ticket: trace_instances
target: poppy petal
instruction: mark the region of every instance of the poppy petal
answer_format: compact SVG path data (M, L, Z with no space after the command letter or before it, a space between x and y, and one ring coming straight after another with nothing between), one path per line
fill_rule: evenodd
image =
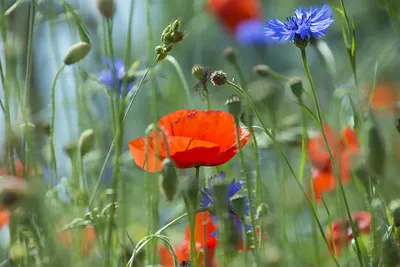
M233 116L229 113L224 111L214 110L205 111L199 110L187 111L186 114L179 119L169 125L169 127L163 127L169 136L182 136L213 143L219 145L221 150L219 151L223 151L232 146L236 141L236 128Z
M323 171L313 168L312 171L312 178L315 197L317 202L321 201L322 196L327 192L332 191L334 190L336 181L334 175L329 171ZM311 197L311 193L310 191L310 195Z
M330 157L322 134L319 135L310 139L308 145L309 156L312 164L317 167L326 168L330 163ZM340 142L340 138L335 136L335 135L331 129L327 124L324 124L324 128L327 139L331 150L333 155L335 155L339 148Z
M233 145L224 151L222 151L219 155L206 165L207 166L217 166L225 163L234 157L237 152L238 149L237 148L236 141ZM243 147L248 142L251 137L251 136L245 134L248 133L247 130L243 129L240 130L242 130L242 134L240 142L241 147Z
M357 136L355 132L352 128L348 127L347 127L343 130L342 135L343 141L346 148L348 148L354 152L354 153L359 154L359 142Z
M137 165L145 170L145 164L146 166L146 171L151 172L156 172L162 170L162 161L165 157L165 153L166 152L162 153L164 149L160 144L158 147L160 151L160 155L156 155L154 150L155 146L154 139L156 138L149 138L149 143L147 159L148 159L148 163L146 164L146 152L145 154L146 146L146 137L137 138L137 139L129 141L129 148L132 155Z

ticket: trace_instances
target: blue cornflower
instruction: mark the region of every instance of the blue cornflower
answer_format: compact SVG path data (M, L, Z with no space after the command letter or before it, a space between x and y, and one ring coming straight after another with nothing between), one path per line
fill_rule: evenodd
M247 20L242 22L238 25L235 33L235 37L238 43L242 45L263 45L267 44L271 42L271 40L265 36L265 27L263 22L259 20Z
M307 10L302 7L298 10L294 8L295 15L287 18L286 22L282 22L277 19L273 19L267 22L266 31L266 36L272 39L280 41L294 41L295 39L300 37L301 40L305 40L312 37L317 38L317 37L325 35L329 26L333 23L332 14L332 8L328 5L324 4L320 9L315 7L311 7Z
M235 178L228 184L228 193L226 197L226 201L228 204L230 217L231 217L239 231L239 233L242 233L242 223L238 214L236 214L232 206L231 202L231 198L236 195L240 195L244 198L245 202L245 206L244 215L249 217L249 203L247 198L239 193L240 190L244 188L244 181L240 180L236 183ZM208 187L204 188L201 192L202 198L200 203L201 207L205 208L213 205L215 201L215 195L214 191L212 187L212 181L218 180L225 180L226 174L225 172L221 171L219 176L215 175L208 180ZM216 216L210 214L209 216L213 219L213 224L215 224L217 219ZM251 229L251 226L245 224L245 228L246 232ZM211 234L211 238L217 235L217 230Z
M98 74L99 81L109 89L112 90L114 89L114 78L112 66L112 60L109 58L105 58L101 61L107 65L107 69L102 71ZM116 76L116 81L119 95L122 97L123 84L123 80L125 73L125 67L123 61L119 59L114 59L114 64ZM127 94L129 93L133 86L133 82L127 84L126 93Z

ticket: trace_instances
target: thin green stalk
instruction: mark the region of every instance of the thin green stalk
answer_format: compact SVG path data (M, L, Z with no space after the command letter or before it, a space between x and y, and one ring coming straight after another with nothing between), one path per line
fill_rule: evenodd
M24 90L24 97L23 101L21 105L22 112L25 128L23 132L23 140L25 148L25 152L24 173L24 177L27 177L31 162L32 140L31 129L27 128L31 126L29 126L28 115L27 113L29 109L29 92L30 94L29 85L31 77L32 53L33 35L34 29L35 5L32 3L29 8L30 9L29 14L29 20L28 39L27 58L25 71L26 71Z
M239 122L239 118L236 117L235 120L236 131L236 135L238 151L240 158L243 172L244 172L246 180L247 192L247 198L249 202L249 213L251 222L252 230L251 234L252 236L252 240L256 241L257 240L255 232L256 230L255 226L255 222L252 202L253 199L252 195L251 182L251 178L247 170L244 159L244 155L241 146L240 137ZM256 260L256 266L260 266L258 251L255 250L254 253ZM242 237L246 240L247 236L248 235L246 235ZM247 251L247 248L244 248L245 251ZM242 223L245 224L244 220Z
M207 86L207 83L206 82L202 82L202 84L205 100L206 98L206 109L209 110L211 109L211 107L209 93Z
M57 165L55 152L54 143L55 118L56 113L55 110L55 89L58 78L60 74L63 70L65 67L64 63L58 70L53 81L51 89L51 114L50 135L49 139L50 147L50 176L49 189L52 189L53 185L53 179L57 172Z
M188 216L190 231L190 259L191 263L194 267L197 266L196 250L194 236L194 226L195 222L193 222L193 218L192 211L190 206L190 202L187 195L185 194L183 194L183 198L187 212Z
M0 59L0 75L4 93L4 105L5 135L7 143L6 148L5 154L6 154L5 160L7 166L11 166L12 173L15 175L16 171L14 159L14 148L13 143L14 145L13 136L14 136L11 123L11 117L9 100L9 96L10 90L8 82L8 77L5 77L3 66ZM7 61L8 55L8 41L7 24L7 20L1 21L1 31L3 43L6 67L5 67L7 76L12 72L8 71L9 67L8 60ZM4 0L1 3L1 9L5 9L6 4Z
M113 150L116 139L117 134L119 134L117 131L114 136L113 140L107 153L106 157L104 161L98 177L89 202L89 207L91 207L95 198L97 192L104 173L106 166L107 163L110 157ZM126 119L133 104L137 96L144 81L155 62L154 58L152 62L141 79L135 92L132 98L128 104L123 117L122 122L123 123Z
M247 267L248 265L248 251L247 246L248 248L247 239L247 234L245 228L246 230L245 223L245 219L243 216L239 219L244 223L242 223L242 227L241 232L242 230L243 244L244 262L244 267ZM257 240L254 241L257 243ZM255 246L256 248L258 247L256 246Z
M159 221L159 199L160 193L158 183L152 179L151 188L151 210L147 211L152 213L153 217L152 228L152 232L158 227ZM148 61L150 61L153 55L154 42L152 34L153 34L151 16L151 0L146 0L146 12L148 40ZM154 123L157 123L159 114L157 99L157 91L155 78L153 73L150 73L150 77L151 93L151 100L153 120ZM157 240L154 240L152 244L151 250L150 254L152 258L151 259L150 264L156 264L157 260ZM159 151L158 142L156 143L155 152L158 153ZM149 176L146 171L146 177Z
M121 229L122 247L126 246L125 242L124 233L126 231L128 218L127 220L126 197L126 192L124 182L119 182L120 186L119 190L121 197L120 195L121 202L120 200L121 220ZM133 20L134 4L134 0L131 0L130 7L128 26L127 33L127 38L125 48L125 56L124 65L126 69L129 63L130 65L131 59L131 40ZM127 92L127 82L125 78L122 87L122 99L124 98ZM126 257L124 252L123 255L123 262L126 262ZM124 103L121 112L123 114L125 107ZM123 124L123 116L122 118L121 124Z
M309 68L305 49L301 49L301 53L304 69L306 73L311 89L319 123L319 127L321 131L322 135L330 157L330 159L336 179L339 185L340 191L344 201L347 215L351 226L354 237L356 248L358 258L361 266L363 266L363 262L361 250L359 243L357 239L357 234L355 226L351 216L351 212L348 203L347 197L345 193L343 185L340 174L335 163L333 155L329 144L327 138L323 125L323 120L319 103L316 93L315 87L312 78Z
M189 86L185 78L185 76L181 67L179 63L173 56L169 55L164 59L170 62L172 64L176 71L182 84L184 90L186 94L189 105L191 107L193 106L192 101L191 95L191 91Z
M231 86L237 90L245 99L250 106L257 118L263 130L271 140L275 146L279 151L289 169L291 174L300 190L301 190L306 201L308 206L310 209L316 221L321 235L327 247L335 262L336 266L341 267L336 257L333 253L331 249L328 241L325 235L325 232L319 219L317 212L311 203L302 185L298 179L296 174L287 157L285 153L280 145L268 129L264 123L260 114L254 104L249 97L242 88L233 82L227 81L226 84Z

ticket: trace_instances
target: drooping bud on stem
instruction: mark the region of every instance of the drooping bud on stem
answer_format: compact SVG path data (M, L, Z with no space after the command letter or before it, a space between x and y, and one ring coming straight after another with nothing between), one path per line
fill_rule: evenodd
M90 51L92 46L91 43L81 42L79 42L75 44L68 50L66 55L64 59L64 64L67 65L71 65L78 62L84 58Z
M288 84L293 94L299 99L301 99L302 95L304 91L303 84L301 78L295 77L296 78L291 78L288 82Z
M231 47L226 47L223 51L223 55L226 60L232 64L236 64L237 62L237 50Z
M89 130L85 130L81 135L79 141L79 150L82 156L86 154L91 151L94 147L95 143L95 134L93 129L87 129Z
M162 165L162 171L161 176L160 187L162 191L166 197L168 201L172 201L177 191L178 185L178 178L175 166L172 160L168 158L167 158L163 160Z
M115 10L115 5L114 0L97 0L96 3L97 8L100 12L106 19L110 19L114 16Z
M215 86L220 86L226 84L227 80L227 74L221 70L217 71L215 71L211 73L210 79L211 83Z
M255 72L258 76L263 77L265 78L270 76L272 71L270 67L266 65L261 64L253 67L253 72Z
M236 122L237 122L238 124L241 113L241 100L237 95L233 95L227 99L225 103L225 104L228 108L228 112L232 114Z

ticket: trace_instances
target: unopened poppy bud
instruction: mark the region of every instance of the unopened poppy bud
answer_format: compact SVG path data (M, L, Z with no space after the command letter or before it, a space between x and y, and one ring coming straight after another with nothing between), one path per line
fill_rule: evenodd
M228 108L228 112L232 114L236 122L237 120L238 122L241 112L241 100L237 95L233 95L227 99L225 103L225 104Z
M95 143L95 134L93 129L87 129L89 130L85 130L81 135L79 141L79 149L82 156L93 150Z
M383 173L385 169L385 145L383 141L382 137L377 127L374 123L370 128L368 132L368 146L367 165L372 172L377 175L381 176Z
M64 151L69 157L71 159L75 157L78 147L78 144L76 143L69 143L64 146Z
M269 207L266 203L262 203L257 207L256 214L256 220L261 220L261 219L266 217L267 216L268 216L269 211Z
M193 64L192 70L192 74L199 80L203 80L206 75L207 75L207 70L204 68L205 67L199 64L195 64L194 66Z
M261 64L253 67L253 72L255 72L258 76L263 77L269 77L271 75L271 71L272 71L270 67L266 65Z
M252 129L254 118L254 114L252 110L250 109L246 109L246 111L243 111L240 117L241 122L248 127Z
M162 163L161 183L160 186L162 191L166 197L168 201L172 201L177 191L178 185L178 178L175 166L172 160L168 158L165 158Z
M296 34L294 38L294 43L297 47L301 49L305 49L310 42L310 37L305 36L305 38L303 39L299 36L301 35Z
M400 118L398 118L397 120L396 118L395 125L397 130L400 134Z
M232 208L237 215L241 218L243 218L245 215L245 199L243 196L239 195L235 195L230 199L232 207Z
M96 3L97 8L100 12L106 19L110 19L114 16L115 10L115 5L114 0L97 0Z
M228 212L228 204L226 200L226 196L228 195L228 185L224 182L222 181L215 182L217 183L213 185L213 189L215 193L215 208L218 214L224 214Z
M198 179L194 176L189 176L187 182L187 186L185 192L192 207L197 207L199 191L199 183Z
M76 199L75 199L78 206L86 206L88 203L89 198L88 197L88 192L87 194L86 190L80 190L76 195Z
M232 64L235 64L237 61L237 50L231 47L226 47L223 51L223 55L226 60Z
M227 74L221 70L217 71L215 71L211 73L210 79L211 83L215 86L220 86L226 84L227 80Z
M400 207L397 207L393 212L393 223L395 227L400 227Z
M303 85L301 78L296 77L289 80L288 83L293 94L299 99L302 97L302 94L304 90Z
M84 58L90 51L92 46L91 43L81 42L79 42L75 44L67 51L67 54L64 59L64 64L66 65L70 65L78 62Z

